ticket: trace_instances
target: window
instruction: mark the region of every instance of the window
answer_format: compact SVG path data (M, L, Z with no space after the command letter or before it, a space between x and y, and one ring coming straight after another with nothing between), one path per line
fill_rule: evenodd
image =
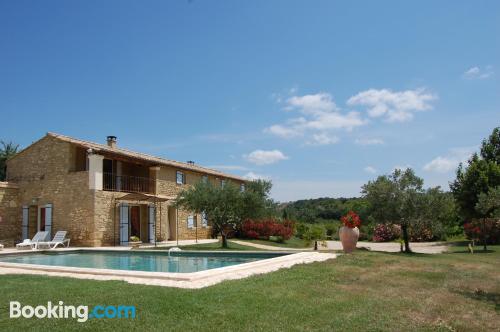
M222 179L221 182L221 187L224 188L226 184L226 180L224 179Z
M204 211L202 214L202 227L207 227L208 225L208 218L206 213Z
M245 191L245 185L246 184L242 183L240 185L240 191L243 192Z
M186 183L185 178L185 174L183 172L179 171L177 171L176 174L176 183L179 184L184 184Z
M197 227L197 223L196 216L190 215L189 217L188 215L187 222L187 226L190 230L191 229L195 227Z
M208 183L208 176L207 175L203 175L201 179L202 182L206 184Z

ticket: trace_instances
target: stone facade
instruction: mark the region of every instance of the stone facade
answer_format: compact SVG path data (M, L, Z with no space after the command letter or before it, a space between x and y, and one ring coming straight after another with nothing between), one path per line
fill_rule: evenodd
M10 245L22 240L22 206L29 208L29 238L33 236L39 228L41 209L51 203L52 208L52 235L59 230L67 230L72 244L82 246L105 246L119 245L120 232L119 225L119 204L124 203L140 207L140 237L143 242L149 242L148 212L148 203L141 201L123 201L119 199L128 193L95 189L95 178L104 175L92 172L85 164L86 147L79 146L70 141L62 140L49 134L22 151L7 163L7 178L9 185L0 186L0 242ZM222 176L184 169L169 165L156 165L150 162L135 159L117 152L115 156L107 150L106 158L114 158L127 161L149 171L149 177L153 185L152 192L160 196L174 198L178 193L199 181L205 176L213 183L220 184ZM202 227L202 215L195 216L198 227L188 228L188 216L194 215L187 211L173 209L171 200L156 204L156 241L182 239L209 238L211 234L211 227ZM185 178L185 184L176 184L176 171L183 171ZM232 178L225 181L232 181L238 184L244 181Z
M0 244L7 246L12 246L14 243L14 239L20 237L21 233L21 226L20 222L21 216L21 211L19 206L18 191L17 185L4 182L0 182Z

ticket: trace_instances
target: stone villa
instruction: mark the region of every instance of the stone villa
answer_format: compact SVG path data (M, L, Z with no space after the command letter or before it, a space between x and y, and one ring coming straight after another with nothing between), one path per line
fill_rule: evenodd
M121 149L116 146L116 137L108 135L107 144L99 144L52 133L48 134L23 150L7 162L7 182L0 182L0 242L9 247L25 238L32 238L37 231L46 230L54 234L59 230L67 230L72 244L83 246L107 246L128 245L131 236L138 236L143 243L179 239L211 238L210 222L204 216L173 208L172 201L179 192L198 181L208 181L221 186L230 181L244 189L246 179L196 165L192 162L179 162Z

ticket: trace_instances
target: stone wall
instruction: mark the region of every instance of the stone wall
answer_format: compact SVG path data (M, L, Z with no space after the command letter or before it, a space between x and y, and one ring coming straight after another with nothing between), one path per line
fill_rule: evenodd
M18 189L17 185L5 182L0 182L0 243L7 247L13 246L15 240L21 237L21 209L19 208L18 197Z
M89 189L88 178L88 171L72 172L73 164L71 144L46 136L20 153L14 158L8 161L7 166L8 173L7 177L9 181L14 181L19 187L18 201L19 221L19 226L21 225L22 205L30 206L30 221L30 226L36 225L36 219L37 207L43 206L50 203L53 207L52 222L52 236L59 230L68 231L68 236L71 240L71 244L80 245L94 245L93 234L95 232L93 218L94 203L93 194ZM34 234L34 230L30 227L30 235ZM20 240L19 236L16 240Z

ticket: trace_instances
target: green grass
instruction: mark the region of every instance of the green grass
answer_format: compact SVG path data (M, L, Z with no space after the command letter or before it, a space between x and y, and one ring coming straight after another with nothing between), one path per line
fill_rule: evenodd
M304 240L297 238L292 238L282 243L274 241L261 240L245 239L238 239L238 241L242 241L266 245L279 247L294 248L311 248L313 244L309 244Z
M98 281L23 275L0 276L0 331L27 330L63 331L79 329L85 331L171 331L280 331L343 330L442 331L497 330L500 325L500 285L499 276L500 246L491 246L489 252L468 254L465 247L455 246L450 253L435 255L378 253L360 250L350 255L343 255L334 260L298 266L240 280L228 281L201 290L189 290L129 284L118 281ZM138 312L137 319L105 320L92 320L81 324L73 320L23 319L8 319L8 303L11 299L26 304L34 305L62 300L67 304L108 305L136 305Z

